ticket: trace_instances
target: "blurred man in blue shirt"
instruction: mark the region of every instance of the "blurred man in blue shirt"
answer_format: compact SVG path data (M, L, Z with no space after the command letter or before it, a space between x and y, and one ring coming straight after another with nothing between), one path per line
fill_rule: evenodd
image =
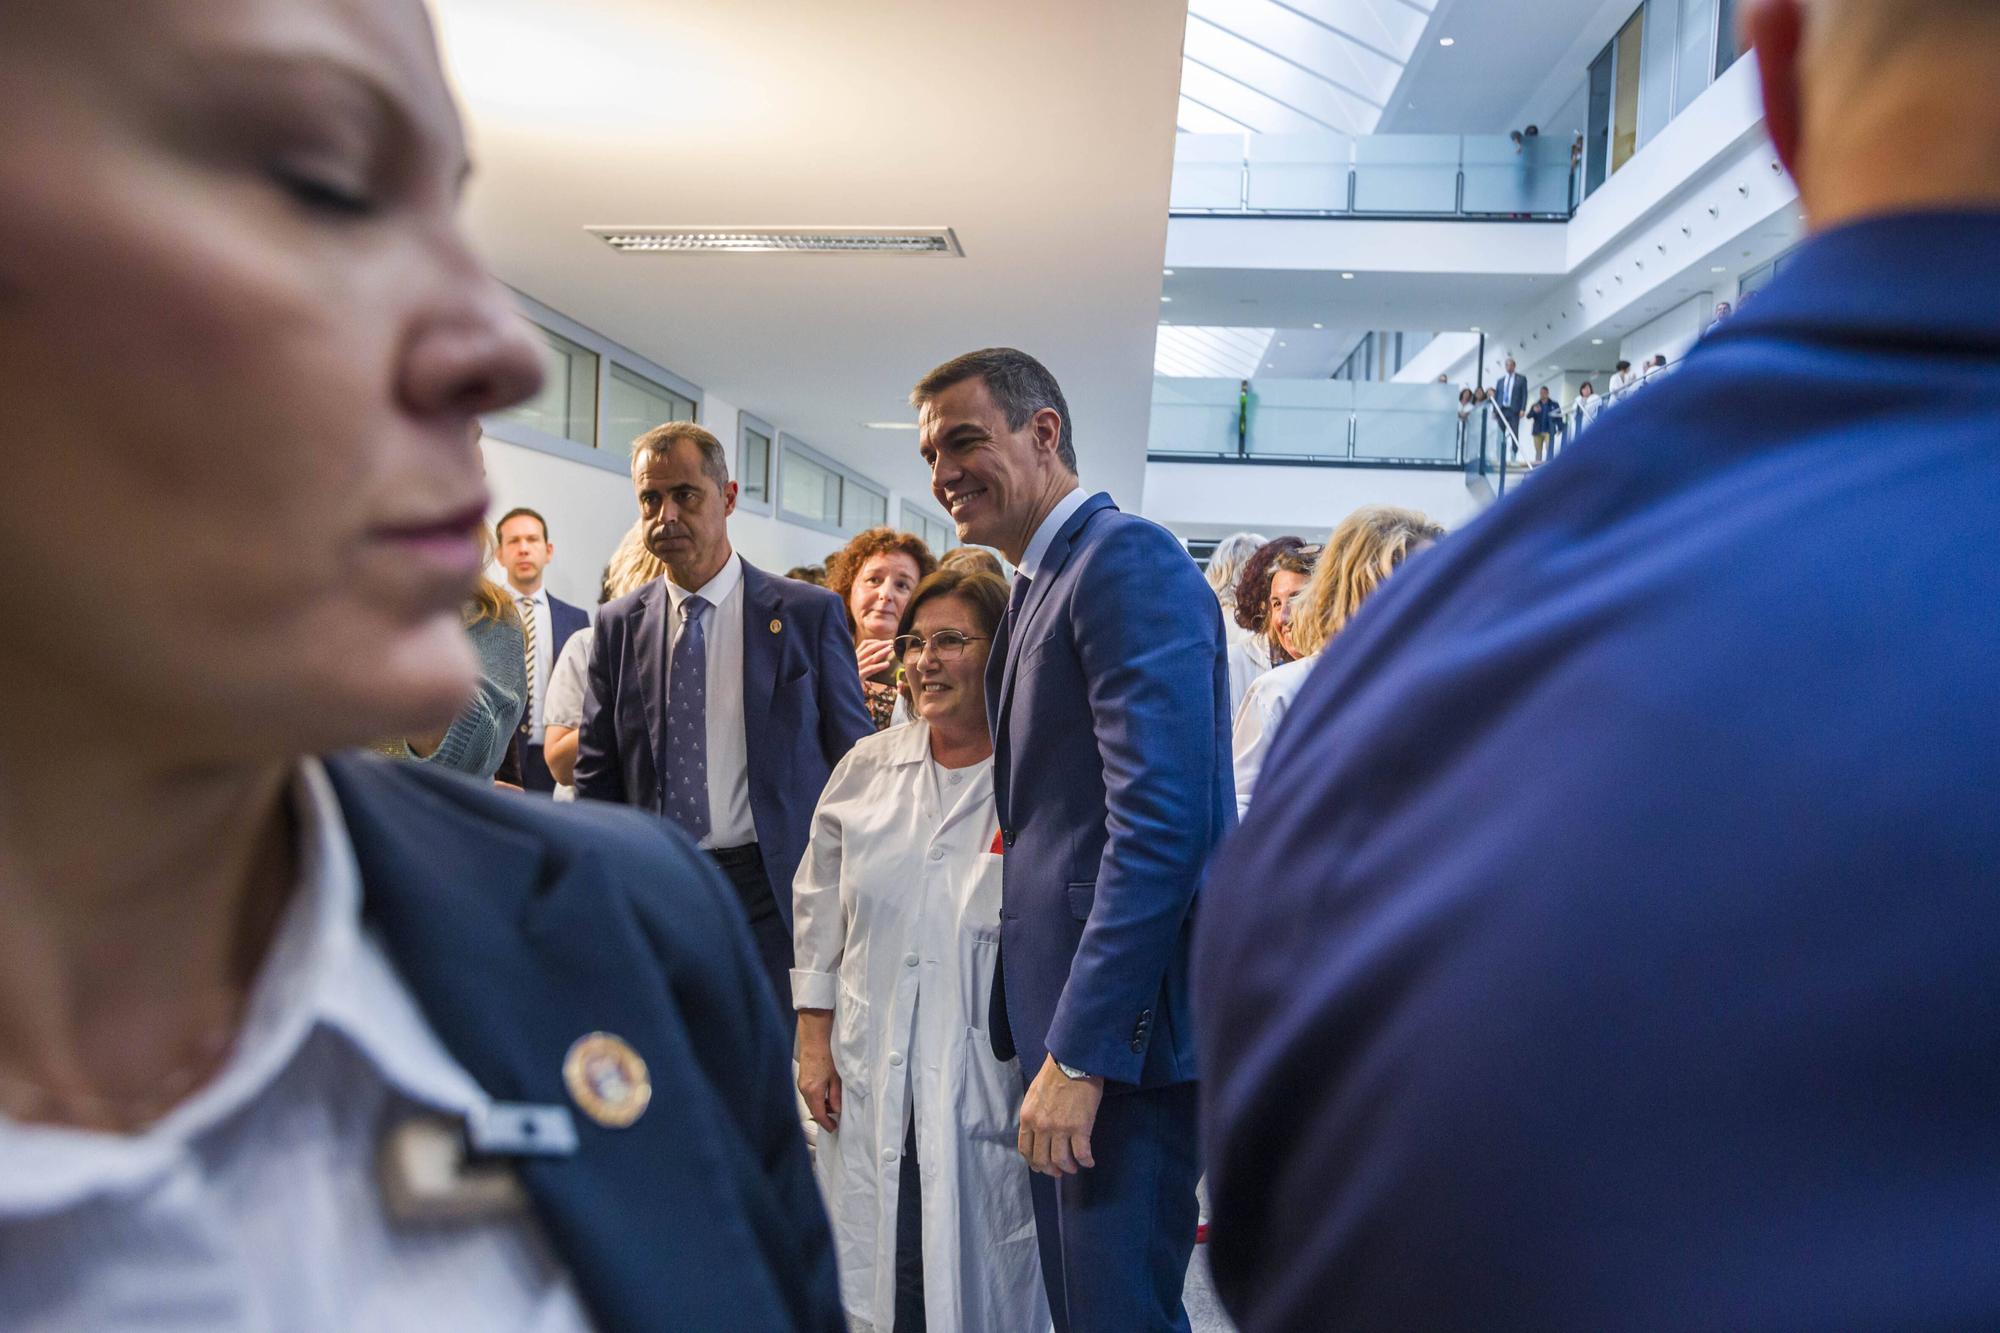
M1986 0L1757 0L1746 5L1773 140L1797 178L1814 233L1783 276L1693 350L1684 367L1386 590L1343 635L1295 706L1244 829L1218 853L1196 946L1197 1015L1217 1285L1243 1328L1891 1328L2000 1326L2000 649L2000 8Z

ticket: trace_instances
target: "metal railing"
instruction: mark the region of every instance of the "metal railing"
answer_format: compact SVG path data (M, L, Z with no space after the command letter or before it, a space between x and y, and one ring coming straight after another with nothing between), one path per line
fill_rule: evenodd
M1580 178L1571 143L1543 136L1474 135L1393 134L1350 136L1330 133L1177 135L1169 211L1178 214L1250 214L1403 218L1566 219L1575 211Z

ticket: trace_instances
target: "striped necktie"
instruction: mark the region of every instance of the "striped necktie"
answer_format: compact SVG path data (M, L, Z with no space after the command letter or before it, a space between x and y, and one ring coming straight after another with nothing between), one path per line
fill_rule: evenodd
M537 683L538 665L535 604L533 598L523 597L518 600L524 635L525 687L520 729L529 744L536 744L538 739L531 734Z

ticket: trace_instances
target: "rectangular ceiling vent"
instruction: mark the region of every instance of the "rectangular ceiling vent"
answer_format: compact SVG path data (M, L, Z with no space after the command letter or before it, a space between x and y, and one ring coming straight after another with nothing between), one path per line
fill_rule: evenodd
M963 256L963 250L951 228L733 227L599 227L585 228L614 249L625 253L860 253Z

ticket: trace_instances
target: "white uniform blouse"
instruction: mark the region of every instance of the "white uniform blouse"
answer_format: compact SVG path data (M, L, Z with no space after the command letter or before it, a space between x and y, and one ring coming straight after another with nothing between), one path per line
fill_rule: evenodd
M1298 695L1317 660L1317 655L1276 666L1257 678L1248 689L1235 719L1232 756L1239 818L1246 813L1256 784L1285 714Z
M1050 1326L1040 1273L1027 1168L1017 1152L1018 1112L1024 1089L1017 1061L995 1059L986 1027L999 944L1001 870L990 762L948 771L932 761L928 723L919 720L862 738L835 769L816 810L808 849L794 883L795 944L794 1001L799 1008L833 1009L833 1063L843 1085L838 1133L819 1133L814 1162L830 1208L845 1308L858 1327L888 1328L894 1310L897 1192L907 1124L914 1123L921 1182L924 1291L928 1327L976 1333L1021 1333Z

